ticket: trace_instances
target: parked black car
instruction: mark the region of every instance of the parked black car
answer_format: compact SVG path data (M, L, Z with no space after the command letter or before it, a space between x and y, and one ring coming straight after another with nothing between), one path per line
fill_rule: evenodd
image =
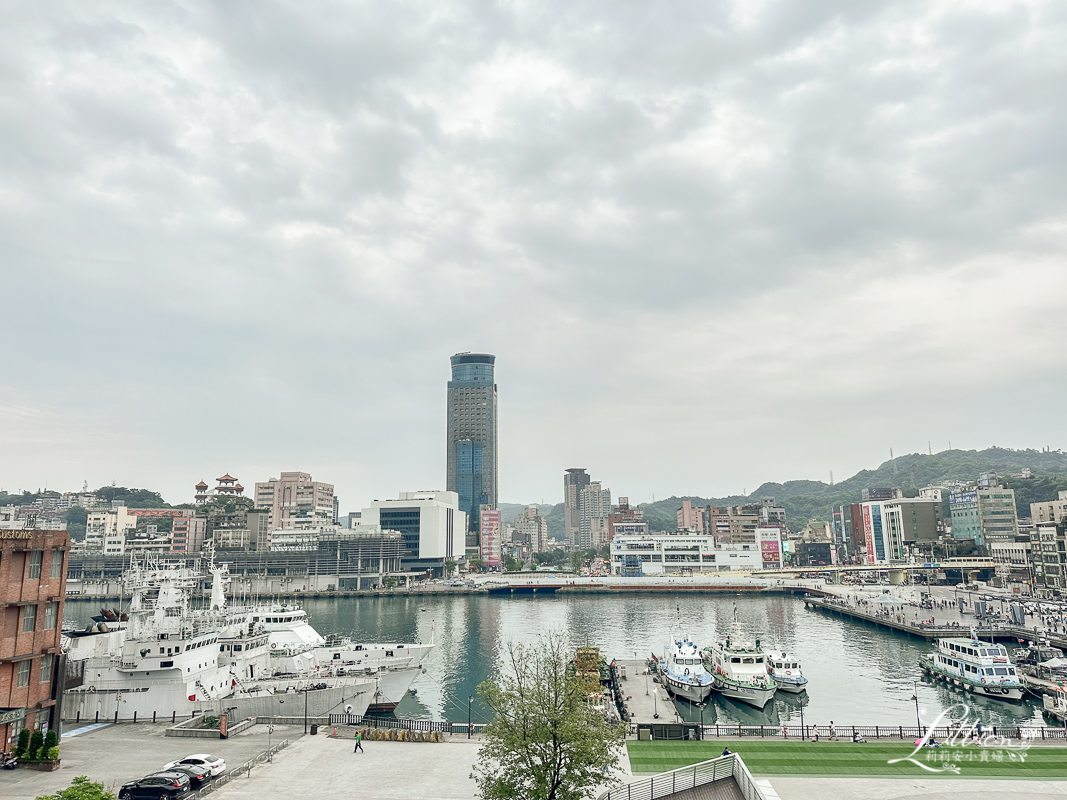
M119 791L118 796L119 800L176 800L188 794L191 788L191 780L189 775L183 772L169 771L151 774L141 779L124 784Z
M212 778L211 769L205 765L179 763L167 769L168 772L179 772L187 774L190 778L192 788L199 788Z

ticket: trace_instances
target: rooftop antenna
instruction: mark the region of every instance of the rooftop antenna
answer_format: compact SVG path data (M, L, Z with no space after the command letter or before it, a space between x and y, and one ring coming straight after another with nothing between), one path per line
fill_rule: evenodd
M829 473L830 478L829 482L832 487L834 484L833 472L831 469Z
M928 440L928 454L932 456L932 445L930 440Z

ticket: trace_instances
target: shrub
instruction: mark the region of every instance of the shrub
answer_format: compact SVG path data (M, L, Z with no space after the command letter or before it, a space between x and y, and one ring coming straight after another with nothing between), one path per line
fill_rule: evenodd
M58 747L58 735L54 729L49 729L45 736L44 744L45 750L50 750L54 747Z
M19 734L18 740L14 755L19 758L25 757L29 744L31 736L31 732L27 728L23 728Z
M40 730L35 730L31 735L29 747L27 753L28 760L37 760L41 751L44 737Z
M49 748L48 747L46 752L48 761L59 761L59 746L53 746Z

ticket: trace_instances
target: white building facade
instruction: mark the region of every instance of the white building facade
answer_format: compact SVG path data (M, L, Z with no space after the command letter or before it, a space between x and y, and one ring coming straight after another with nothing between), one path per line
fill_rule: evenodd
M459 494L453 491L401 492L399 498L381 501L377 500L362 510L358 525L353 530L366 529L401 532L403 544L402 561L405 569L412 571L430 570L436 573L443 568L444 562L465 555L465 540L467 528L467 516L459 507Z
M611 543L611 560L612 574L625 576L706 573L724 571L759 571L765 567L760 547L746 544L728 545L716 547L714 537L691 532L630 534L623 533L617 524L615 536Z

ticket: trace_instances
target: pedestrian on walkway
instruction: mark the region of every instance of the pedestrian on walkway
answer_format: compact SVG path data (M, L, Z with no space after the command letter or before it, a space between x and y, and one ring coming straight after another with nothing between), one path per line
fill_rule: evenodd
M837 735L836 728L832 719L829 724L829 739L832 741L837 741Z
M812 740L817 743L819 740L820 733L818 725L814 724L812 727Z
M357 730L355 737L355 744L354 748L353 753L360 752L364 752L362 745L362 737L361 732Z

